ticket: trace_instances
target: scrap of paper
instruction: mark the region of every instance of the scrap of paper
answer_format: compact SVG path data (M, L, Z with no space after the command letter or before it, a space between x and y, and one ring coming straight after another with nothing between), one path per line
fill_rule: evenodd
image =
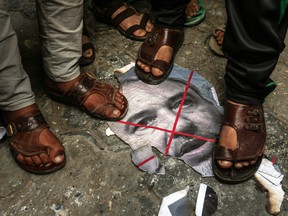
M185 189L171 194L163 198L160 209L158 215L159 216L191 216L192 214L193 209L191 201L188 199L187 194L189 190L189 186L188 185Z
M202 183L201 182L199 189L196 205L196 211L195 209L196 216L209 216L213 214L217 210L218 202L218 198L216 192L210 187Z
M284 199L284 196L285 192L283 191L281 182L284 176L283 174L276 170L272 162L264 158L258 170L255 174L255 177L258 182L268 191L268 201L267 210L270 214L275 215L279 213L281 208L282 203Z
M280 184L283 179L284 175L280 173L280 172L276 170L272 162L265 158L264 158L261 163L260 167L258 168L257 173L266 179L270 182L277 186L277 185L281 185Z
M4 127L0 126L0 140L2 140L6 133L6 129Z

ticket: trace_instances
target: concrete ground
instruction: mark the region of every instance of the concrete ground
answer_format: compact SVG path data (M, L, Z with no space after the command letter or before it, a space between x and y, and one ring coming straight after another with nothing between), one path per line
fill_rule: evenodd
M197 194L200 183L205 183L214 189L218 195L219 203L215 215L260 216L270 215L264 210L268 201L267 193L259 188L254 180L250 180L244 183L236 185L228 185L220 183L213 178L204 178L180 161L169 157L162 156L161 160L166 164L166 174L154 176L140 171L130 160L130 147L115 136L106 137L105 132L107 126L106 122L93 119L85 114L72 107L68 107L50 100L46 95L42 80L43 74L38 39L35 6L34 0L10 0L11 15L14 27L19 36L19 44L22 54L24 67L31 78L33 88L36 94L37 102L52 129L62 140L66 149L67 161L65 168L54 174L43 176L39 176L28 173L19 168L13 160L10 154L7 141L0 143L0 215L83 215L152 216L158 214L162 198L176 191L184 189L188 185L190 186L189 197L195 208ZM178 65L198 71L213 84L222 103L224 97L225 86L223 77L226 60L211 53L207 45L207 39L215 27L223 25L225 21L225 12L224 1L214 1L202 0L208 13L204 23L192 28L186 28L186 39L175 60ZM275 156L284 176L283 187L286 193L280 216L288 215L284 207L287 202L287 190L288 186L287 173L288 162L287 158L288 152L287 130L288 116L287 84L288 68L287 62L288 50L286 49L281 55L279 62L272 77L278 84L277 88L267 99L265 103L267 129L268 135L266 156L270 157ZM93 71L99 79L114 82L113 73L114 69L121 67L135 60L135 55L141 43L129 40L120 35L118 31L109 26L96 22L89 11L85 10L85 18L95 46L97 57L93 65L83 68L84 71ZM135 2L135 7L145 10L149 10L149 3L143 0Z

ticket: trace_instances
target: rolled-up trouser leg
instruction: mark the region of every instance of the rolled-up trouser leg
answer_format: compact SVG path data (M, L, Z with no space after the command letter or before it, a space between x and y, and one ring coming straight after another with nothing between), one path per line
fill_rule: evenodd
M260 104L264 102L265 97L275 89L276 85L269 77L274 69L277 63L280 54L284 48L284 40L287 29L288 20L287 7L283 17L281 15L281 1L267 0L226 0L227 18L228 18L223 45L223 50L228 59L226 67L226 72L225 79L227 87L227 99L244 104Z
M18 46L17 37L11 25L10 18L7 8L4 2L4 0L0 0L0 61L0 109L7 111L14 111L26 107L35 103L35 99L34 94L32 91L29 78L23 68L19 51Z
M78 62L82 54L81 39L83 24L83 0L71 0L67 1L61 0L37 0L37 10L42 53L44 70L49 78L57 82L66 82L72 80L80 75L80 68Z
M156 17L155 24L159 26L174 28L179 28L183 27L183 23L184 23L186 18L185 13L185 9L190 0L168 0L170 1L164 0L151 0L151 4Z

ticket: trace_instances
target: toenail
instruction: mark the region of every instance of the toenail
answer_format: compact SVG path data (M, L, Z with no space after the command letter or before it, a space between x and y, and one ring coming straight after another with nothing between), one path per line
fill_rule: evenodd
M114 116L118 116L120 113L120 111L118 110L114 110L113 113Z
M45 163L45 167L48 167L52 164L50 163L46 164Z
M55 163L59 163L63 161L63 156L61 155L57 156L55 158Z

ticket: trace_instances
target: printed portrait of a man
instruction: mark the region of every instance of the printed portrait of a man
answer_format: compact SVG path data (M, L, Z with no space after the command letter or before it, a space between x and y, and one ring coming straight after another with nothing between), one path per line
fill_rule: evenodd
M158 85L148 85L139 80L131 69L124 75L119 76L118 78L122 84L123 92L127 98L129 103L129 109L125 118L118 122L108 122L109 126L114 133L131 147L132 151L132 160L139 168L150 173L163 173L163 166L159 162L153 153L152 147L157 149L162 153L182 160L201 174L209 177L212 173L210 164L211 160L211 153L220 128L221 120L221 109L213 96L213 89L208 81L206 80L196 72L190 71L175 65L170 77L164 82Z

